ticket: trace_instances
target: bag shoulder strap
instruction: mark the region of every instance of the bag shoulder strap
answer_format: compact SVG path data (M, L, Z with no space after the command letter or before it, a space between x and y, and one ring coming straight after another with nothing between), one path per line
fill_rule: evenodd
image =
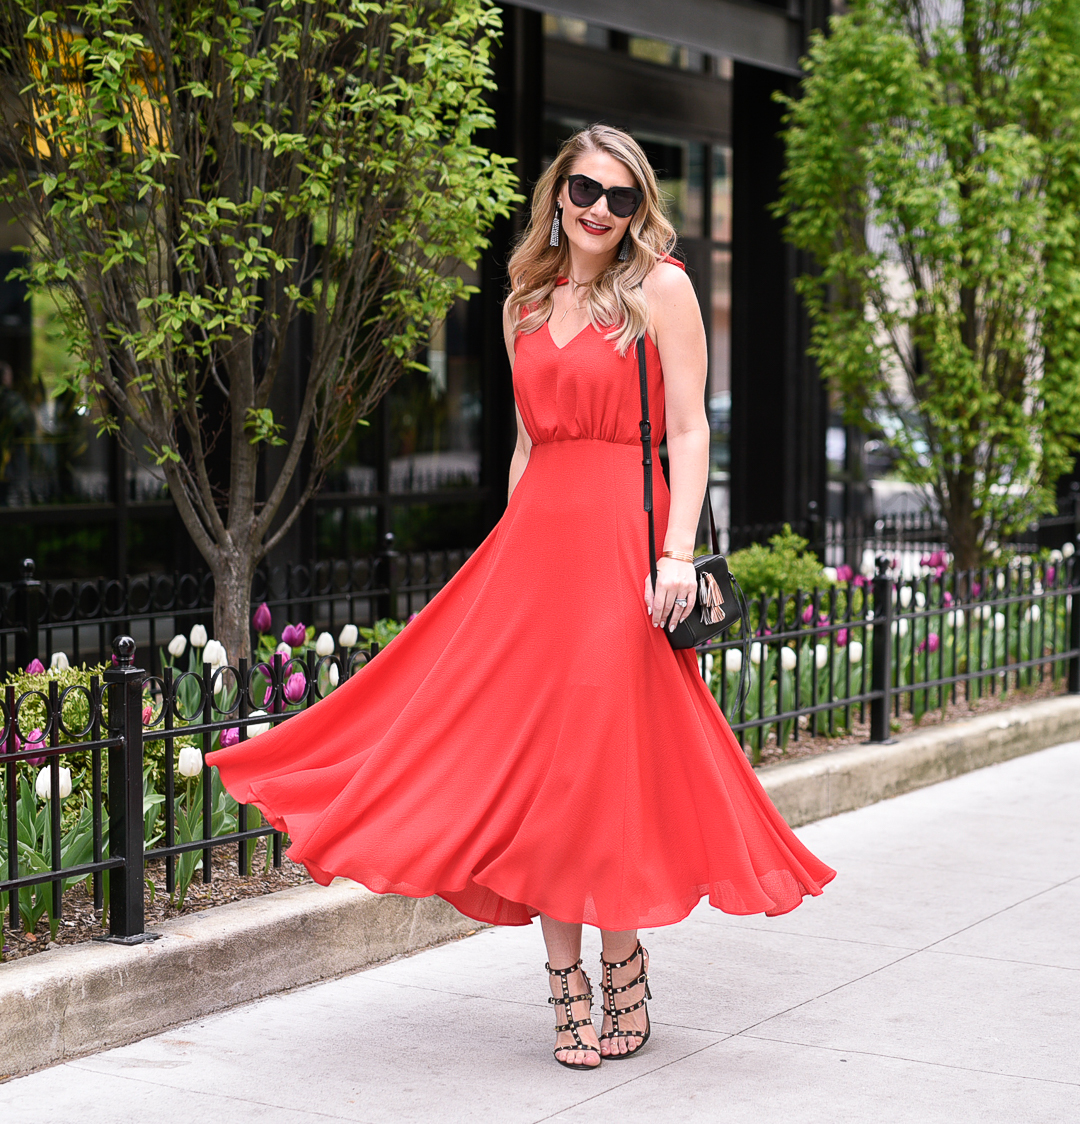
M648 526L650 570L653 591L655 591L657 578L653 505L651 426L649 413L647 375L645 352L645 336L643 332L634 345L637 351L642 417L639 425L643 450L644 500L644 509L647 514Z

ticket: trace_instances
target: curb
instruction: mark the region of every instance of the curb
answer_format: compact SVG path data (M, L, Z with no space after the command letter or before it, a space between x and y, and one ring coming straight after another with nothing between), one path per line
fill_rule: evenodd
M438 898L414 899L375 894L344 879L327 887L303 886L206 910L159 926L163 939L134 947L95 943L60 948L0 966L0 1079L136 1040L263 996L351 973L369 965L464 935L481 927ZM890 745L855 746L810 759L765 767L758 774L771 799L792 827L855 809L1001 761L1080 738L1080 696L1065 695L907 735Z
M757 772L763 786L789 825L794 827L856 809L990 765L1056 745L1080 739L1080 695L1055 697L911 733L889 744L860 745L804 760L768 766Z
M93 942L58 948L0 966L0 1079L122 1044L276 992L348 974L371 964L461 936L480 927L439 898L414 899L378 894L343 879L327 887L307 885L220 906L154 926L163 938L132 947Z

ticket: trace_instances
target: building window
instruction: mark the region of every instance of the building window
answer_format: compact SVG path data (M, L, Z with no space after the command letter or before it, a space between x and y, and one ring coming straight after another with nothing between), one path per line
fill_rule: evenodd
M627 53L633 58L663 66L700 73L706 69L707 56L699 51L657 39L629 36L627 42Z
M609 33L607 29L581 19L544 14L543 19L543 32L546 37L602 49L609 48Z

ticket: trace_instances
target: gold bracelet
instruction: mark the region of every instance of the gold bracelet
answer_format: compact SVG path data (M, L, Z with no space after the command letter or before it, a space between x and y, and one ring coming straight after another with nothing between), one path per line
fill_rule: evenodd
M661 557L671 558L675 560L692 563L694 560L694 555L689 552L670 550L665 550Z

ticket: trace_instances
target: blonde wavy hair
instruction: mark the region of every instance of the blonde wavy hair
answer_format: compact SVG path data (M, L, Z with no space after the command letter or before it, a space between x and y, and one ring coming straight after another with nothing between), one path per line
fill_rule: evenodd
M584 291L591 324L608 339L614 340L621 356L649 325L649 308L640 284L650 272L674 247L677 236L663 209L655 174L640 146L631 136L613 127L595 124L569 137L535 186L529 224L510 259L508 269L511 285L508 307L511 321L519 332L530 333L541 327L551 316L556 279L569 273L570 254L568 240L564 234L558 248L548 245L559 188L580 155L601 151L620 161L631 171L644 198L629 223L630 251L627 261L614 261L578 292Z

